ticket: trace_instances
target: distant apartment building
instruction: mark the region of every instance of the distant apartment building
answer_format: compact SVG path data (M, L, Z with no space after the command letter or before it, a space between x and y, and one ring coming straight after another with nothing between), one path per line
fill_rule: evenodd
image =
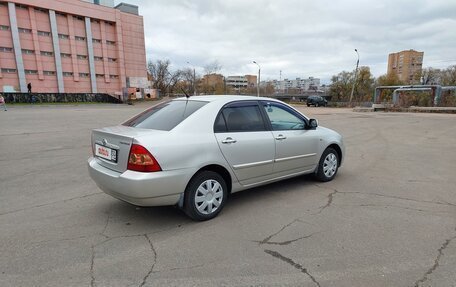
M208 74L203 76L202 80L202 84L213 87L219 85L223 85L224 81L224 76L220 74L212 73L214 74Z
M230 76L226 77L226 85L235 88L247 88L256 87L257 83L257 76L255 75L246 75L242 76Z
M86 1L78 0L9 0L0 2L0 91L13 90L20 92L27 92L27 84L31 83L33 92L84 93L101 93L118 94L129 88L146 88L148 84L147 77L143 17L138 14L138 6L122 3L113 8L113 0Z
M251 87L256 87L258 83L257 80L257 76L255 75L246 75L244 76L247 80L248 86Z
M396 74L400 80L406 84L414 84L419 83L419 78L416 77L416 75L420 74L422 70L422 66L424 54L424 52L419 52L412 49L410 50L405 50L400 52L394 53L389 54L388 59L388 67L387 74Z
M293 89L303 91L313 90L317 90L320 85L320 79L318 78L310 77L306 79L298 78L297 78L293 80L289 79L285 79L280 81L276 80L272 81L271 84L273 85L276 92L283 92L289 89Z

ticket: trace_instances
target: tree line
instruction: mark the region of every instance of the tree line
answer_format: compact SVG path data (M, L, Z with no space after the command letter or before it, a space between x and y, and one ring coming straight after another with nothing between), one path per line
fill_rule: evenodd
M171 61L167 59L163 60L149 61L147 68L152 81L152 87L159 90L162 95L182 95L186 93L190 95L197 94L245 94L256 95L256 87L249 87L240 89L236 89L226 85L225 78L219 73L222 68L218 61L214 61L204 66L204 73L202 74L196 72L193 67L189 67L182 69L173 70L171 67ZM375 78L372 74L369 67L365 66L361 66L358 71L355 85L352 102L370 102L373 98L375 87L380 86L385 86L406 85L406 83L400 81L396 74L385 74ZM430 67L424 69L414 75L414 82L427 85L432 84L439 84L445 86L456 86L456 64L443 69L438 69ZM331 77L331 83L327 95L331 97L331 101L336 102L348 102L350 99L351 92L355 78L355 71L343 71ZM270 84L261 87L261 95L271 96L275 93L274 87ZM224 80L214 82L209 81L209 75L217 75ZM387 100L391 98L392 91L385 91L383 97Z
M370 73L370 68L366 66L359 67L359 69L354 91L353 96L353 102L363 102L372 101L375 87L380 86L385 86L406 85L406 83L400 81L396 74L385 74L376 78ZM443 69L438 69L430 67L424 69L414 75L414 81L417 83L426 85L437 84L444 86L456 86L456 64ZM331 84L328 95L331 96L331 101L337 101L344 102L349 100L355 77L355 71L343 71L331 77ZM393 91L386 91L386 97L390 96Z
M163 60L149 61L147 67L148 72L152 83L152 88L160 90L161 95L177 95L181 96L186 93L190 95L197 94L216 94L214 95L228 94L257 95L257 87L236 88L226 85L226 80L224 76L220 74L222 66L217 60L210 62L203 67L203 73L201 74L196 71L190 66L186 68L173 70L170 59ZM261 95L272 95L274 92L274 87L270 84L260 87L260 91ZM211 77L214 77L219 80L211 80Z

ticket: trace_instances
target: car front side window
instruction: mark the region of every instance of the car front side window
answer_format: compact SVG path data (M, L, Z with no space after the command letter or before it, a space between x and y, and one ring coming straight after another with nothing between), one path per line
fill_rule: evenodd
M273 103L264 103L263 106L266 113L270 121L272 130L276 131L283 130L301 130L305 128L305 124L304 120L293 114L282 107Z

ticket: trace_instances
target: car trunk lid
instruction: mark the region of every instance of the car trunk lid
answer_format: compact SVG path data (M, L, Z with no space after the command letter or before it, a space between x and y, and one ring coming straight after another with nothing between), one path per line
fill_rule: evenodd
M115 126L99 129L92 130L92 147L95 157L99 163L101 165L112 170L119 172L123 172L127 170L129 155L132 144L134 143L136 138L146 135L163 133L163 131L143 129L123 126Z

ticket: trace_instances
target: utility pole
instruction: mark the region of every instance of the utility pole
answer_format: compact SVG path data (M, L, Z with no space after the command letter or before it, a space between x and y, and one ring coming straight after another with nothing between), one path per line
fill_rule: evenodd
M258 66L258 74L257 89L257 97L261 96L260 95L260 80L261 68L259 64L255 61L252 62Z
M355 85L357 81L358 72L359 60L359 54L356 48L355 51L357 54L357 59L355 71L355 78L353 83L351 92L349 102L351 107L353 96Z
M279 94L282 93L282 88L281 90L282 86L282 81L281 83L282 79L282 70L280 70L279 83L279 88L280 86L279 90Z

